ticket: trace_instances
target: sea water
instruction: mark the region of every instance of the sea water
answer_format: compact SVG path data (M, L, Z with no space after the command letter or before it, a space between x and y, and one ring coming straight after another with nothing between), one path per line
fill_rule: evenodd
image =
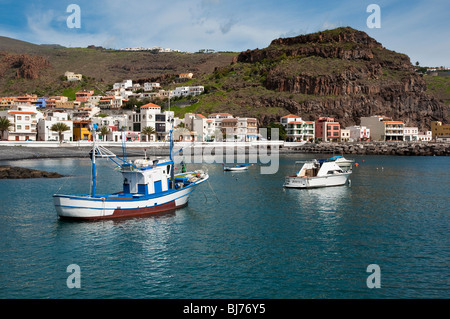
M34 179L0 180L0 298L176 298L255 298L278 299L327 298L449 298L450 230L450 157L434 157L356 156L350 185L307 190L283 188L284 177L296 173L295 161L312 158L312 155L281 155L278 171L274 174L262 174L258 163L243 172L223 172L221 164L190 164L188 169L206 169L211 177L193 192L187 207L170 212L142 218L89 222L71 222L58 220L52 200L53 193L78 194L89 193L90 163L89 159L53 159L25 160L0 163L62 173L68 177L56 179ZM98 161L98 192L113 192L121 190L122 177L108 162ZM370 265L378 266L375 274ZM75 275L73 265L79 270Z

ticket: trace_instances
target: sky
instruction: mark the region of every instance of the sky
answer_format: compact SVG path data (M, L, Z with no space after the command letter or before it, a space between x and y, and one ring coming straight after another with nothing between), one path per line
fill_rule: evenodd
M348 26L365 32L388 49L408 55L414 65L417 61L423 66L441 66L450 67L450 0L372 0L368 1L352 0L162 0L44 0L0 0L0 35L37 44L58 44L69 47L85 47L93 45L117 49L129 47L142 47L151 48L155 46L193 52L203 49L240 52L248 49L265 48L275 38L290 37L340 27ZM366 10L370 4L376 4L380 11ZM77 5L80 13L70 8L71 4ZM368 23L368 19L372 22L379 22L378 28Z

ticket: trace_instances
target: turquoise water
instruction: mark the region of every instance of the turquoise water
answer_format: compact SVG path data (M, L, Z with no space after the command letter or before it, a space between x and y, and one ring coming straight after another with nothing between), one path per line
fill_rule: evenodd
M295 173L294 161L313 157L309 155L281 155L278 173L271 175L260 175L260 166L254 165L246 172L223 172L220 164L189 165L191 169L206 168L210 175L209 183L202 184L192 195L188 206L179 210L154 216L116 221L70 222L58 220L52 202L52 193L87 193L89 189L90 160L80 159L27 160L0 163L59 172L71 176L60 179L0 180L1 205L0 210L0 298L256 298L279 299L322 298L450 298L448 267L450 263L449 221L450 157L402 157L374 156L354 157L360 165L354 169L349 186L308 190L286 189L282 188L284 176ZM120 190L121 176L105 163L98 168L104 178L98 187L98 192ZM381 288L369 289L366 283L369 274L366 267L371 264L379 264ZM80 288L69 289L67 285L67 267L72 264L80 266Z

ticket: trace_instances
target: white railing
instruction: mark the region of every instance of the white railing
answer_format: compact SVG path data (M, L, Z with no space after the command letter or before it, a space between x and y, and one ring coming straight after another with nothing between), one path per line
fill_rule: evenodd
M190 146L195 147L211 146L216 147L238 147L261 146L296 146L304 144L304 142L265 141L241 142L228 141L230 142L174 142L175 148L181 148ZM0 141L0 146L12 146L35 147L92 147L92 142L83 140L82 141L66 142L59 143L58 141ZM140 148L163 147L169 147L170 145L169 141L145 142L133 141L135 142L126 142L126 146L130 148ZM106 142L100 141L98 143L106 147L121 147L123 142L104 141Z

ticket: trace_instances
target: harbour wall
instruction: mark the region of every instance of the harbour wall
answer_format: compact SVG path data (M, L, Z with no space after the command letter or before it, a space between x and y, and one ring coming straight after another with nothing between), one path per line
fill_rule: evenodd
M322 143L318 144L312 143L307 143L300 146L282 147L279 152L285 152L292 153L296 152L301 153L313 153L334 154L375 155L387 155L410 156L450 156L450 143L418 142L374 142L352 143L345 142L347 143Z
M296 143L277 141L278 142L244 143L175 143L174 152L181 150L178 155L193 155L198 154L215 155L219 153L228 154L257 154L263 152L270 154L277 151L281 154L304 153L331 154L342 155L346 154L361 155L386 155L409 156L450 156L450 143L418 142L386 142L340 143ZM26 144L10 144L0 143L0 160L13 160L47 158L88 158L92 143L87 143L79 145L65 144L40 145L35 142L30 142ZM156 156L169 156L169 143L128 143L126 149L126 156L131 157ZM120 157L123 153L123 149L119 144L109 143L101 143Z

